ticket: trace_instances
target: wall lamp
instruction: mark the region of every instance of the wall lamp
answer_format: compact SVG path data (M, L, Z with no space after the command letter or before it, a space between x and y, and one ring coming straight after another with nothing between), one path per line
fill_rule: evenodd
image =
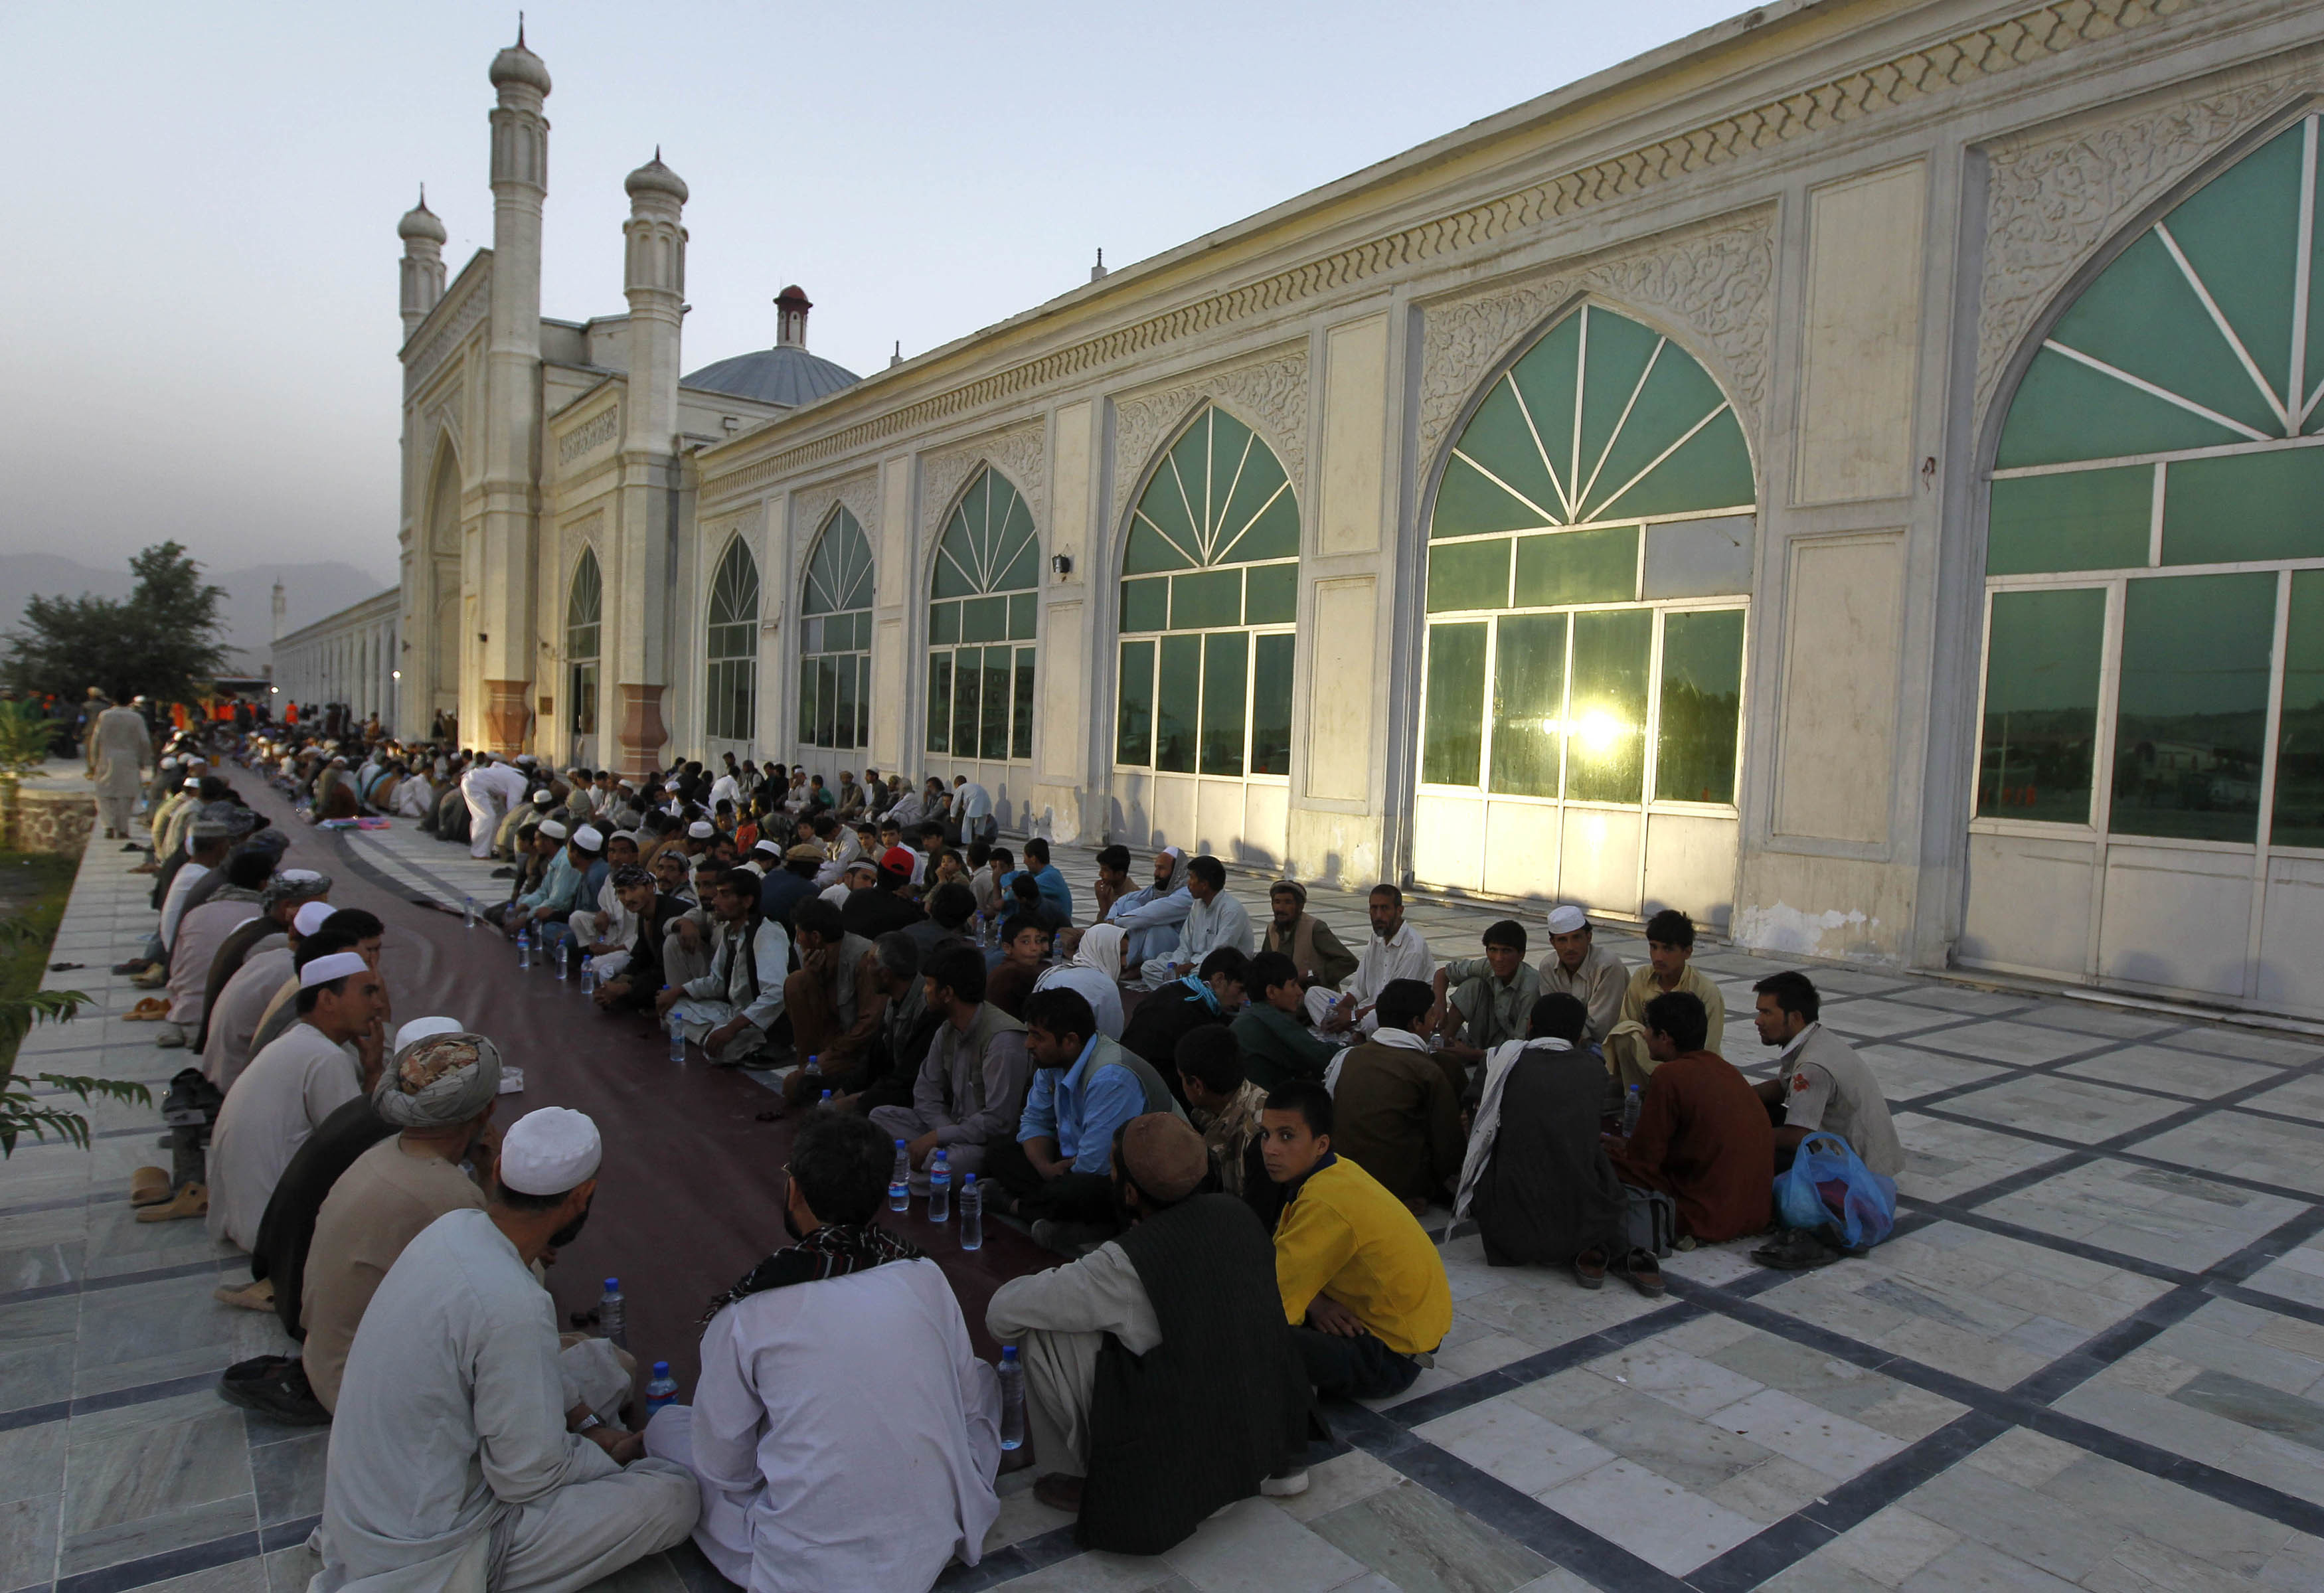
M1060 553L1053 556L1050 560L1050 566L1055 574L1061 578L1070 576L1073 566L1073 561L1071 556Z

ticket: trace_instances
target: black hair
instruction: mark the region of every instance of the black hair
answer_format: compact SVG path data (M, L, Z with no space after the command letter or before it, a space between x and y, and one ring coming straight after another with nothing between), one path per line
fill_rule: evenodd
M1528 1015L1528 1037L1563 1039L1571 1042L1578 1040L1587 1027L1589 1009L1576 998L1565 992L1552 992L1536 999Z
M1262 952L1250 961L1244 982L1248 991L1262 999L1270 991L1286 983L1296 983L1299 978L1296 967L1288 955L1279 952Z
M1194 857L1187 863L1187 870L1190 877L1199 878L1214 891L1224 888L1225 868L1215 857L1205 854Z
M1045 866L1050 862L1050 852L1047 842L1039 836L1028 838L1024 844L1025 858L1030 861L1038 857L1039 863Z
M1221 975L1248 989L1249 974L1249 958L1239 947L1225 945L1215 948L1204 957L1197 971L1197 977L1206 983Z
M1485 947L1505 946L1511 948L1522 954L1527 950L1527 934L1523 925L1517 921L1505 919L1495 923L1485 930L1481 938Z
M1646 1004L1642 1016L1647 1029L1665 1035L1683 1054L1703 1049L1708 1035L1708 1014L1700 998L1688 990L1674 990L1658 995Z
M957 1000L978 1004L984 999L987 987L987 971L983 953L974 946L954 945L943 948L926 960L920 971L936 988L949 990Z
M791 925L795 935L816 934L826 943L837 942L844 934L844 923L840 909L817 895L799 900L792 909Z
M788 1169L807 1207L820 1221L843 1226L862 1226L870 1222L885 1198L893 1160L893 1139L862 1117L829 1111L811 1114L798 1131L788 1157Z
M1127 846L1120 843L1112 843L1100 850L1096 854L1095 861L1099 867L1125 872L1131 864L1131 853Z
M1042 898L1038 883L1029 872L1019 871L1010 881L1010 894L1020 901L1034 904L1037 907Z
M1097 1032L1094 1016L1086 999L1078 990L1061 985L1032 992L1028 998L1020 1018L1028 1029L1038 1028L1057 1039L1072 1036L1085 1042Z
M953 880L940 886L928 897L927 912L930 918L947 930L956 929L972 916L977 908L974 892L964 884Z
M1409 1030L1412 1025L1425 1016L1436 999L1431 983L1417 980L1391 980L1385 985L1376 1001L1374 1011L1380 1027Z
M1013 942L1017 935L1028 929L1038 930L1046 935L1053 935L1054 932L1038 917L1031 914L1017 913L1010 916L1003 920L1001 926L1001 942L1004 947Z
M352 937L349 947L341 949L352 949L352 942L381 936L383 933L383 925L376 916L360 908L345 907L335 910L318 927L318 935L344 932ZM309 936L307 944L311 944L316 937Z
M1687 949L1693 947L1696 929L1688 916L1676 908L1666 908L1655 913L1645 925L1645 935L1648 941Z
M1173 1052L1173 1061L1180 1074L1201 1082L1206 1089L1219 1095L1232 1095L1245 1082L1246 1075L1240 1045L1228 1026L1206 1022L1189 1030L1178 1038Z
M1821 996L1805 973L1787 970L1769 976L1754 985L1754 992L1772 996L1782 1011L1801 1016L1811 1023L1820 1018Z
M316 934L304 938L293 957L294 970L300 971L321 957L355 950L362 935L334 930L331 926L350 909L334 914ZM328 990L337 994L344 994L346 980L353 975L342 975L337 979L313 986L301 986L294 996L294 1011L302 1016L313 1012L322 990Z
M235 888L254 890L263 886L274 871L279 853L271 847L243 845L230 853L224 866L225 884Z
M998 861L1002 865L1004 870L1014 865L1016 861L1015 854L1008 848L987 844L987 862Z
M988 842L974 841L969 843L965 851L966 859L973 870L985 868L991 858L993 849Z
M1390 882L1383 881L1375 885L1368 895L1371 897L1388 896L1399 907L1403 902L1403 896L1399 887Z
M1333 1100L1329 1091L1318 1082L1304 1079L1291 1079L1279 1084L1268 1095L1263 1110L1272 1111L1295 1111L1300 1114L1312 1135L1322 1137L1331 1135L1333 1126Z

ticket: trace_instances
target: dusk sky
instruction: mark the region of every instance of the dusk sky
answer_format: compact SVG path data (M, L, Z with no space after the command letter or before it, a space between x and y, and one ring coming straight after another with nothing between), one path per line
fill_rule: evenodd
M533 4L526 34L554 76L543 313L567 319L621 313L622 177L659 147L692 189L685 369L774 342L773 293L794 280L816 300L810 346L861 373L999 321L1085 280L1095 248L1122 266L1720 19L1732 4L1684 0L1625 6L1558 0L1434 7L1342 4L815 7L800 5ZM410 0L390 7L15 4L0 11L0 129L17 176L0 268L16 305L0 365L0 552L49 551L106 566L169 536L218 569L265 559L342 559L393 578L399 406L396 223L422 182L448 230L451 274L490 241L485 67L515 32L515 10Z

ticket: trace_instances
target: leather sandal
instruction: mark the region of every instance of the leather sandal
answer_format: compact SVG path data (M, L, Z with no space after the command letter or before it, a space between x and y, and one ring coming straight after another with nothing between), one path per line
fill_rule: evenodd
M123 1015L126 1021L160 1021L166 1017L170 1004L165 999L153 997L142 998L133 1008Z
M1666 1286L1655 1257L1652 1252L1641 1248L1631 1249L1621 1264L1621 1269L1637 1291L1648 1298L1662 1297L1666 1292Z
M143 1224L206 1217L208 1207L207 1186L200 1183L189 1183L178 1190L167 1202L146 1206L136 1211L134 1219Z
M1606 1275L1608 1258L1603 1248L1592 1248L1576 1255L1572 1264L1577 1283L1585 1289L1593 1291L1601 1288Z
M143 1166L133 1170L130 1180L130 1202L134 1208L160 1204L171 1199L172 1193L171 1174L164 1169L155 1166Z

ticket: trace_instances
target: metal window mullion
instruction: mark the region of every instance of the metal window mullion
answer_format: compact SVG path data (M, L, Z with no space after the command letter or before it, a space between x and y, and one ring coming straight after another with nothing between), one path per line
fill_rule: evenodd
M1481 718L1479 768L1476 780L1480 796L1489 796L1493 791L1491 776L1492 758L1499 714L1498 682L1499 616L1485 621L1486 640L1480 712Z
M1642 753L1641 789L1636 863L1636 889L1640 911L1644 911L1648 819L1647 809L1654 796L1658 770L1658 740L1662 666L1666 614L1661 610L1650 610L1654 616L1650 626L1648 688Z
M2084 976L2095 981L2099 975L2107 870L2111 843L2111 803L2126 622L2127 578L2117 577L2107 584L2107 607L2102 640L2098 722L2093 737L2090 823L2094 834L2084 965Z
M2244 995L2247 999L2256 996L2269 866L2274 790L2279 770L2278 754L2288 653L2288 628L2293 576L2288 569L2278 572L2270 662L2270 676L2258 788L2253 868L2253 893L2250 907Z
M2154 463L2151 493L2148 550L2148 568L2160 568L2163 565L2163 539L2166 507L2167 464L2159 461Z
M1997 468L1990 473L1992 480L2012 480L2125 467L2160 462L2174 462L2284 451L2324 445L2324 436L2303 436L2208 445L2190 448L2154 450L2142 453L2042 465Z

